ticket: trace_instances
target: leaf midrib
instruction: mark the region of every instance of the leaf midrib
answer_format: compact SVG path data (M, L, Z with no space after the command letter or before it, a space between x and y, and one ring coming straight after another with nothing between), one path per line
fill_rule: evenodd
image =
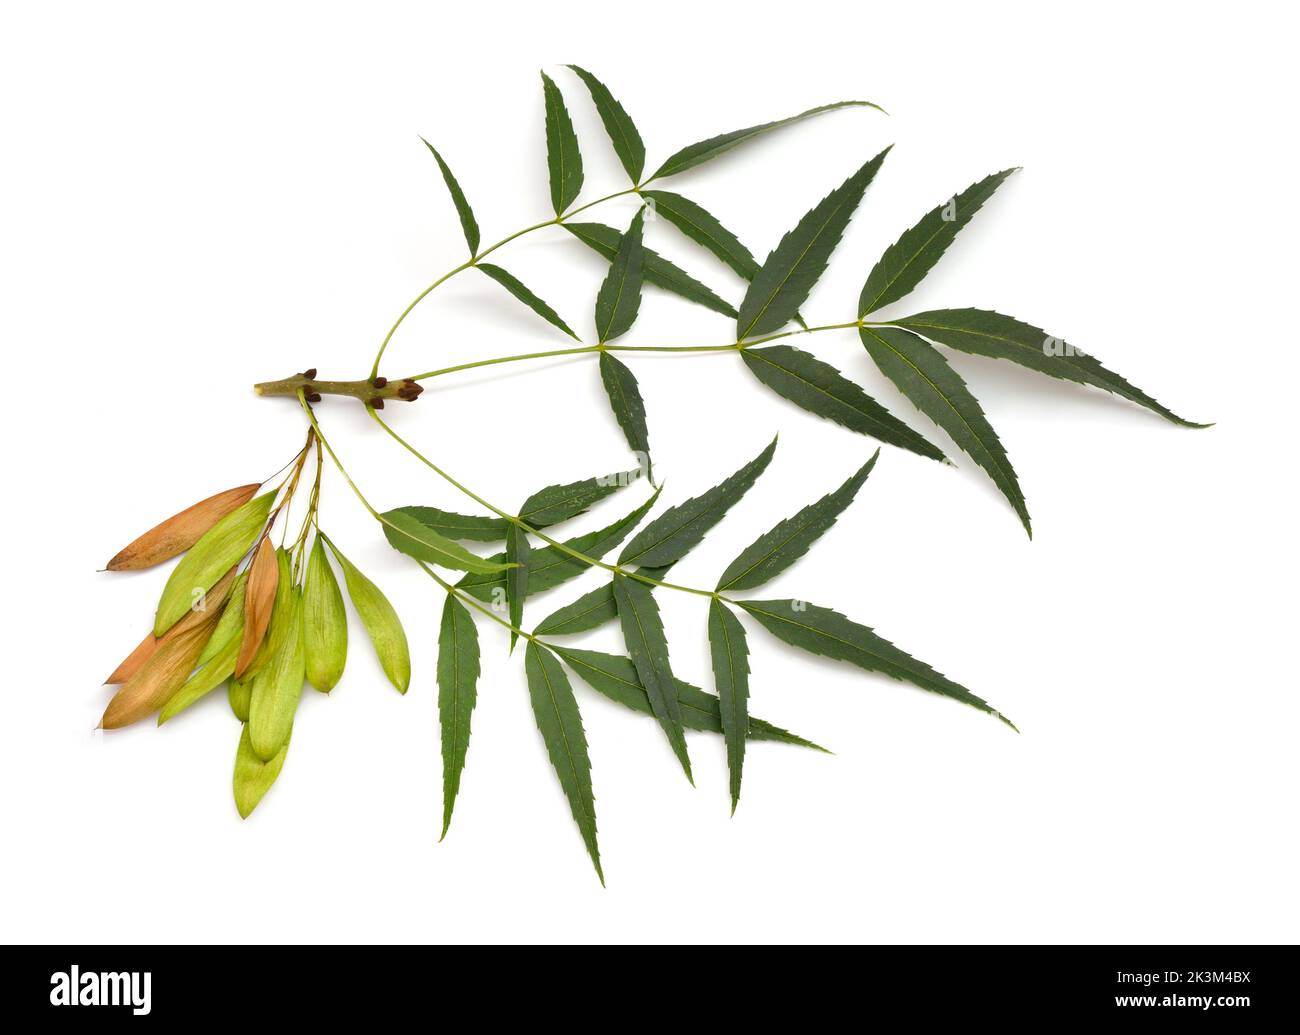
M742 747L744 743L746 732L739 729L739 717L736 705L739 695L737 687L736 670L734 655L732 650L731 635L727 624L724 606L716 600L715 604L721 611L718 624L723 639L727 657L728 673L728 691L725 702L730 712L730 728L724 727L728 735L728 747L730 752L736 732L741 734L739 742ZM719 690L720 707L724 700L720 685Z

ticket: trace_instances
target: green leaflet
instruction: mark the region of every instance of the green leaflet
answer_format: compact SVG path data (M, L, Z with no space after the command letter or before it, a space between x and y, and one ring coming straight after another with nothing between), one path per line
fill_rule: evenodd
M888 247L870 273L860 295L858 310L859 319L872 312L907 295L924 277L944 253L960 230L965 226L993 193L1016 169L1012 168L989 176L977 182L958 195L932 210Z
M512 524L507 532L505 555L507 563L516 565L505 573L506 597L510 623L516 629L521 628L524 602L528 594L529 575L528 571L531 548L526 533L520 526ZM510 630L510 649L513 651L518 635L516 631Z
M670 666L667 641L658 607L646 584L616 573L613 578L613 593L627 649L653 710L689 780L694 783L676 691L676 682Z
M576 334L558 314L544 301L513 275L501 267L488 263L477 263L476 267L507 290L511 295L527 306L549 323L576 340L580 340Z
M234 767L233 788L236 806L241 818L247 818L260 802L277 778L283 767L288 752L290 737L286 737L280 749L270 761L263 761L253 750L249 729L246 723L242 730Z
M946 459L941 451L893 415L855 383L847 379L833 366L792 346L782 344L742 349L740 353L748 369L764 384L783 397L809 412L881 441L935 460Z
M331 539L325 541L343 570L348 593L373 645L384 672L397 690L403 694L408 690L410 679L410 660L408 643L402 624L391 604L379 589L344 556Z
M737 314L735 308L721 298L709 288L651 249L643 248L643 273L645 281L723 315L735 318ZM616 229L597 223L575 223L565 222L564 227L583 243L612 261L617 253L623 236Z
M247 502L220 520L183 556L166 583L157 608L154 632L159 638L193 606L199 596L207 591L241 560L255 542L262 530L274 500L274 493L265 493Z
M598 113L619 159L633 184L637 184L644 170L645 148L636 126L621 104L616 100L605 85L592 74L576 65L569 64L569 68L579 76L588 88Z
M649 700L629 658L595 651L550 645L585 683L605 697L647 716L653 716ZM676 680L677 692L684 726L689 729L718 733L722 732L718 698L682 680ZM749 717L749 739L782 742L825 752L825 748L755 717Z
M578 706L566 674L554 654L530 640L525 653L525 670L535 718L554 768L602 885L604 881L599 855L590 762L585 735Z
M859 329L862 340L873 361L913 404L937 424L986 471L1017 512L1027 533L1032 537L1031 524L1024 497L1006 452L978 403L960 376L935 348L913 333L898 327L864 327Z
M753 279L740 307L737 322L737 341L778 330L792 319L825 269L865 191L888 153L888 147L866 163L802 217L795 227L782 238Z
M544 636L567 635L600 627L618 617L611 584L602 584L551 614L536 627L535 634Z
M863 101L842 101L814 108L787 118L726 133L689 145L670 156L648 181L674 175L710 160L758 136L778 128L797 123L825 112L847 107L868 107L884 112L878 105Z
M544 93L547 157L552 205L557 216L570 206L578 196L583 183L582 160L575 132L561 93L556 85L545 73L541 73Z
M436 160L457 212L469 250L471 258L477 253L480 241L480 231L472 210L458 182L439 152L426 139L421 138Z
M644 191L641 196L653 204L655 213L663 217L690 239L701 245L746 281L751 281L759 269L759 264L748 248L710 213L694 202L675 193L664 191Z
M967 353L1008 360L1053 377L1100 388L1136 403L1181 426L1200 428L1209 426L1192 422L1179 416L1093 358L1038 328L997 312L967 308L924 312L892 322L918 333L931 340Z
M585 571L590 565L553 546L532 550L529 566L528 596L551 589L568 581ZM565 545L576 552L598 559L626 538L657 500L657 492L628 514L603 528L565 541ZM500 572L488 575L468 575L457 582L457 587L484 601L492 601L498 592L504 592L504 577Z
M789 567L811 547L831 526L853 500L873 468L879 455L878 450L865 464L836 490L801 510L791 518L781 521L740 553L725 570L717 585L719 591L750 589L761 585Z
M883 673L893 678L954 699L1011 723L982 699L880 637L871 629L854 622L837 612L798 600L735 601L776 636L789 644L814 654L848 662L868 671Z
M317 536L308 560L303 593L302 632L306 678L316 690L328 693L341 678L346 662L348 634L346 614L342 593L326 556L321 538Z
M639 310L643 277L643 248L642 244L644 208L640 208L634 217L627 233L623 235L608 272L598 292L595 309L595 320L599 344L603 344L624 334L634 322Z
M201 667L224 650L232 640L241 639L244 621L245 595L247 580L247 570L237 576L224 609L211 638L200 653L197 664Z
M168 700L159 713L157 724L161 725L185 710L222 684L233 674L240 646L239 638L231 638L220 650L204 663Z
M526 500L519 515L522 521L533 528L543 528L563 522L586 512L591 506L635 481L641 476L639 468L628 471L564 484L549 486L535 493Z
M566 635L597 628L618 618L612 584L606 583L585 594L570 604L559 609L543 621L535 631L538 635ZM664 566L657 568L638 568L636 573L661 581L672 566Z
M704 536L749 489L766 468L775 450L776 438L755 458L717 486L666 511L640 531L620 554L619 565L635 564L657 567L675 563L701 541Z
M508 521L503 518L494 516L466 515L445 511L437 508L421 506L406 506L387 512L390 516L397 513L407 514L421 525L449 539L494 542L504 541Z
M443 766L443 825L440 839L447 834L459 788L469 742L472 713L476 703L477 683L480 673L480 651L477 631L470 612L449 592L442 615L438 645L437 674L438 700Z
M600 374L615 417L632 451L650 468L650 456L647 425L644 404L635 376L627 366L608 352L601 352L599 358Z
M440 566L475 573L489 573L503 570L504 565L483 559L423 523L418 513L413 513L413 508L400 508L381 515L385 537L394 548L421 561Z
M253 679L249 709L248 730L253 751L261 759L270 763L288 739L305 680L305 661L301 632L302 601L300 591L294 588L290 609L285 616L286 631L275 654Z
M732 808L733 815L740 795L745 747L749 726L748 711L749 677L748 648L744 629L736 616L716 597L710 604L708 625L711 659L720 706L720 716L727 750Z

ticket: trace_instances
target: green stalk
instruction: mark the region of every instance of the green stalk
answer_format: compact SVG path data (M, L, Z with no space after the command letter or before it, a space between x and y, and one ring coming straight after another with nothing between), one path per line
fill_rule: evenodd
M385 431L418 459L450 484L482 506L528 533L532 534L558 550L588 565L601 568L616 574L621 574L649 585L707 597L713 599L722 599L716 591L705 590L657 580L633 570L610 564L584 554L553 538L514 515L502 510L476 494L439 467L408 443L383 420L373 409L369 413Z
M479 252L463 263L445 273L418 294L396 319L383 339L374 360L370 374L371 381L377 377L381 360L394 334L417 305L442 284L463 271L475 266L483 259L505 245L529 233L554 225L562 225L564 221L592 207L617 198L638 192L638 187L633 187L604 196L550 219L516 231Z
M716 599L727 599L715 591L705 590L657 580L636 571L609 564L580 552L534 528L516 515L511 515L490 503L440 469L406 442L382 420L374 410L369 410L373 418L399 443L448 482L482 506L527 532L533 534L562 552L590 566L604 569L650 585ZM320 428L310 405L300 392L299 400L320 442L336 467L363 506L377 521L390 527L397 527L373 507L350 476Z
M714 353L740 351L746 348L793 336L840 329L855 328L865 325L861 320L820 326L782 332L743 342L739 341L720 345L652 346L618 345L611 344L575 347L507 356L465 363L407 376L401 380L405 382L417 382L481 367L538 359L593 353L602 351L621 352L672 353Z

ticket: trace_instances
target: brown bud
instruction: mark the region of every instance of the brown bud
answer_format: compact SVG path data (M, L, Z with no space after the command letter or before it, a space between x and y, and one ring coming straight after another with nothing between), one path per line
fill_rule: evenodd
M236 678L241 677L253 659L269 625L278 583L279 567L276 552L269 539L264 536L250 566L245 593L245 616L241 643L234 672Z
M374 396L368 400L367 405L377 410L384 408L384 399L378 396Z
M308 402L317 403L322 401L322 395L316 392L308 392L304 394Z
M186 551L220 520L250 500L261 486L259 482L227 490L203 500L165 520L132 542L109 561L106 568L113 571L142 569L161 563Z
M406 379L398 390L398 397L406 401L414 401L424 390L422 386L412 380Z
M381 389L387 386L388 382L388 378L381 376L376 376L373 380L373 386L376 388Z
M308 380L314 380L317 376L317 368L312 367L303 372L302 376Z

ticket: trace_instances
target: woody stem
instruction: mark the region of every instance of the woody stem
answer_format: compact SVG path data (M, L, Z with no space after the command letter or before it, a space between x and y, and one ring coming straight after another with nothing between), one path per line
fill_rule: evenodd
M383 377L350 381L329 381L316 379L314 369L284 379L254 384L254 391L261 396L282 396L296 398L300 392L310 401L318 401L323 394L352 397L380 409L385 400L414 401L423 390L422 386L409 379L390 381Z

